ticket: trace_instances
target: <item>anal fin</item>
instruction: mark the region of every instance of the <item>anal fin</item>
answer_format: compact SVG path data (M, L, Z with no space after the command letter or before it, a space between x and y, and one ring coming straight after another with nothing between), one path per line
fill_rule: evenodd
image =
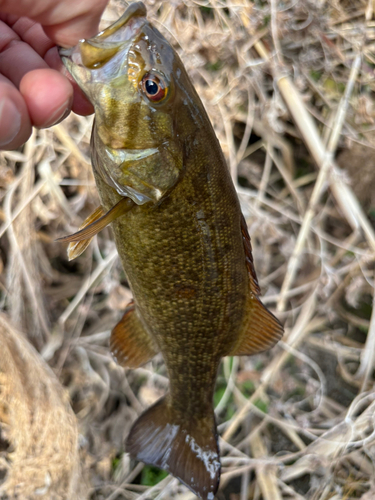
M247 355L253 355L262 352L271 348L282 338L284 330L277 318L270 312L254 294L250 293L246 306L246 317L245 324L239 336L237 344L228 355L234 356Z
M120 365L131 368L136 368L145 364L153 358L158 352L158 347L142 323L136 312L134 302L131 302L127 307L122 318L112 331L110 341L110 348L113 356Z

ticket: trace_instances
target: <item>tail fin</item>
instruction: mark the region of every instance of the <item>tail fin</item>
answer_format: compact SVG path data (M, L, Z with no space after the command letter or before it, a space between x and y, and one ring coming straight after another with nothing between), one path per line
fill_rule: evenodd
M143 413L133 425L127 440L126 447L131 456L145 463L165 469L187 486L200 498L204 500L213 500L219 485L221 467L217 436L216 426L213 413L204 419L184 418L174 411L167 395Z

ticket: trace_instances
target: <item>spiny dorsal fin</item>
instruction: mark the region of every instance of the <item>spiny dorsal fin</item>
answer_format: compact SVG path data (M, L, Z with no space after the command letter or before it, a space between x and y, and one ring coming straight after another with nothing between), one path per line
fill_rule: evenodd
M134 302L131 302L126 308L122 318L112 331L110 341L110 348L113 356L120 365L132 368L136 368L145 364L153 358L159 351L158 347L150 335L146 330L136 312Z
M91 224L87 225L82 229L75 233L74 234L59 238L54 241L65 242L77 242L91 238L92 238L99 232L116 219L130 210L135 204L130 198L124 197L113 207L104 215L99 218L95 219Z
M250 290L256 295L260 295L261 291L259 285L255 269L254 264L252 253L252 249L250 236L247 227L246 221L242 213L241 216L241 230L243 239L243 243L245 252L246 264L248 270L250 281Z
M251 293L245 306L246 321L243 329L239 336L238 343L228 355L234 356L247 355L252 355L257 354L273 347L282 337L284 331L283 327L278 320L261 302L256 296Z
M126 444L126 449L132 457L145 463L159 467L168 471L182 482L202 500L213 500L219 484L221 467L216 428L213 411L203 418L187 417L176 412L167 395L143 413L133 425L130 431Z

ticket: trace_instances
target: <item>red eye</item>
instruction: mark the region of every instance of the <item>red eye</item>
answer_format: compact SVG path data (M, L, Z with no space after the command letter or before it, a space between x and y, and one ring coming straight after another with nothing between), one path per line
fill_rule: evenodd
M142 78L141 85L143 91L147 98L153 102L158 102L162 100L167 94L167 87L164 81L157 75L148 73Z

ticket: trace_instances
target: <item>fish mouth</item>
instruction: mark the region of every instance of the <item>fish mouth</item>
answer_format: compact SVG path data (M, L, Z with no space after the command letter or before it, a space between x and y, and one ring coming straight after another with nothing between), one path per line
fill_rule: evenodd
M130 5L118 20L95 36L89 39L82 39L75 47L69 48L59 47L58 50L64 64L74 77L74 65L82 66L90 70L99 69L117 54L122 49L126 48L137 34L146 21L147 10L143 2L135 2Z

